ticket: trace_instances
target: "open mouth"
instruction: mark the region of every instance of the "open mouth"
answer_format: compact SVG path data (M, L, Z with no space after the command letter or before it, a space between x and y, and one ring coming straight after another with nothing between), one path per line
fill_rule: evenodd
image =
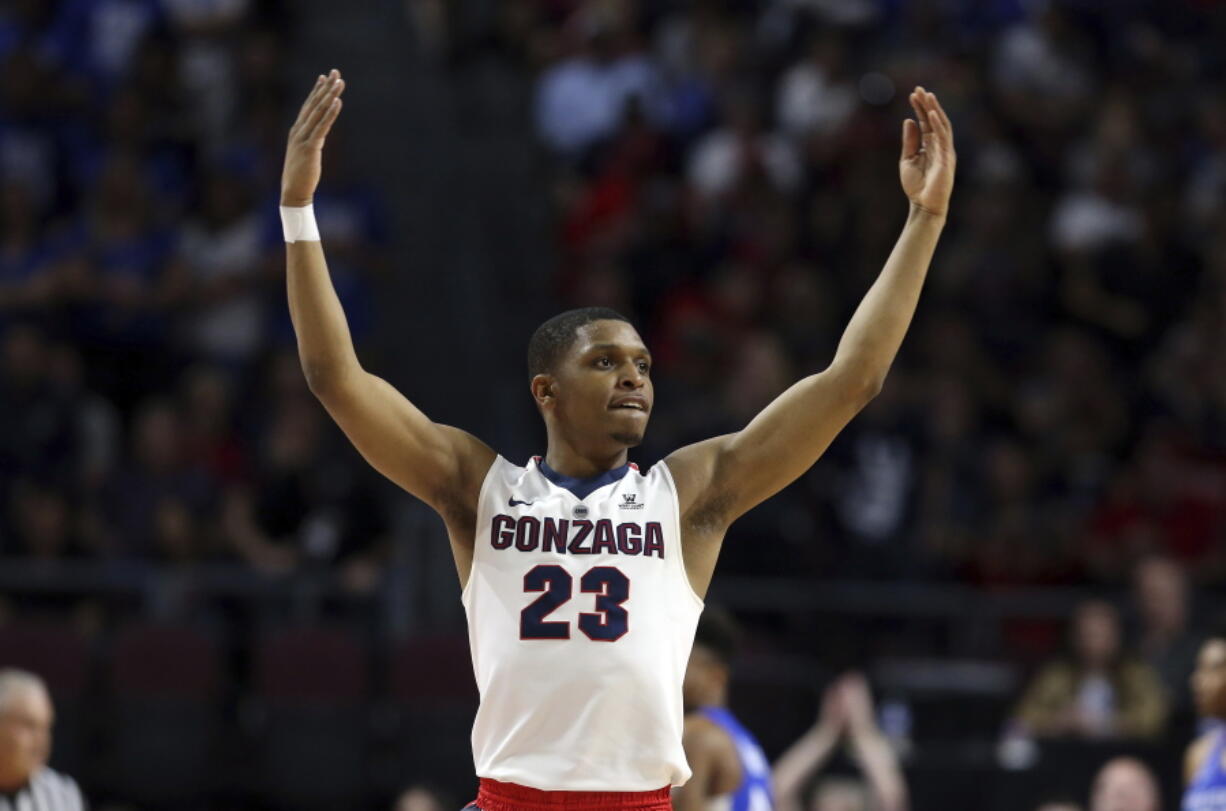
M615 404L609 407L612 410L625 410L636 411L642 413L646 413L647 409L645 404L637 402L632 401Z

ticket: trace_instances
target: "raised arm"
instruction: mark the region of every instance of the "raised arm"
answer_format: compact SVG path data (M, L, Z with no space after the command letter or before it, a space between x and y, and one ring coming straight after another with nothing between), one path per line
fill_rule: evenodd
M287 231L287 281L290 313L297 339L300 360L308 385L366 460L383 474L439 511L451 528L463 526L469 513L474 514L480 485L494 458L494 451L464 431L434 423L387 382L363 369L357 357L345 315L332 283L317 233L292 242ZM307 216L299 210L310 205L321 174L321 154L325 139L341 110L344 81L336 70L319 77L290 131L282 180L281 205L288 208L288 230L295 219ZM466 567L461 564L461 580L466 579Z
M736 790L742 779L741 767L735 745L730 736L712 721L698 715L691 715L685 719L682 744L693 776L684 785L673 789L671 797L674 811L706 811L713 800Z
M840 690L842 682L840 681L827 687L823 694L820 716L814 726L788 748L772 766L772 777L777 811L803 811L807 806L802 793L814 774L829 760L845 729L847 721Z
M908 791L899 761L889 741L876 723L873 701L865 678L860 673L853 673L841 679L841 694L847 717L847 729L853 754L865 776L874 800L874 808L880 811L906 811L908 804Z
M918 87L910 98L918 121L908 119L903 126L900 180L911 206L907 222L879 277L863 299L844 332L831 365L823 371L800 380L771 403L741 431L683 448L668 457L667 462L677 482L679 501L687 527L686 554L692 582L701 592L709 581L720 539L731 521L796 479L818 459L837 434L879 391L911 321L930 262L945 221L954 176L955 156L951 124L934 95Z

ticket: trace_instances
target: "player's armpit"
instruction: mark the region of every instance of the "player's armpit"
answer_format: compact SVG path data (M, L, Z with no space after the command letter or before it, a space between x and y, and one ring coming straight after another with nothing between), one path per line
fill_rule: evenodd
M683 518L704 507L705 501L711 498L717 462L733 435L727 434L705 440L677 449L664 460L676 484L679 512Z
M481 484L496 456L493 450L467 432L431 421L405 397L385 380L361 369L325 388L314 391L323 405L365 459L382 474L441 513L448 511L457 503L475 512Z

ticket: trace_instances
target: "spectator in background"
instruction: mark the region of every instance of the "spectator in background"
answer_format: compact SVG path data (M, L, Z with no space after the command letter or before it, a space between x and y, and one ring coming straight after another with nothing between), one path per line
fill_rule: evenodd
M1205 582L1213 582L1226 570L1226 545L1220 543L1226 532L1226 477L1203 453L1182 441L1181 433L1156 422L1137 442L1129 459L1091 516L1086 551L1089 563L1102 576L1125 580L1135 560L1147 554L1166 554L1178 560L1188 571Z
M37 675L15 669L0 670L0 795L10 807L17 809L38 809L42 811L85 811L84 801L76 783L71 777L56 772L48 767L54 711L46 686Z
M570 20L563 36L575 43L572 55L560 60L541 76L537 90L536 119L541 138L559 153L578 159L591 147L614 134L628 103L635 98L655 121L665 118L662 83L654 63L637 45L628 7L621 4L582 4Z
M824 31L812 38L807 56L784 74L780 82L776 107L781 127L790 136L802 140L811 135L831 139L838 137L850 120L860 101L849 74L844 43L839 36L828 31Z
M296 570L339 565L345 584L358 593L368 591L377 583L379 565L386 553L387 517L365 479L339 459L324 465L327 452L321 408L314 404L291 400L281 403L271 422L258 457L253 482L234 486L226 495L222 519L224 531L239 558L267 573L285 573Z
M1036 807L1035 811L1082 811L1082 806L1073 800L1068 798L1059 798L1042 802Z
M1135 568L1133 582L1133 599L1139 623L1137 648L1141 657L1154 671L1162 681L1172 711L1189 709L1188 681L1195 667L1202 636L1192 629L1189 615L1191 610L1187 579L1183 569L1177 561L1167 557L1154 556L1143 559Z
M16 554L45 565L59 562L75 554L77 550L73 535L74 530L73 513L64 492L46 484L21 479L12 489L10 505L12 548L5 551L10 555Z
M28 324L15 324L0 335L0 413L5 417L0 422L0 499L9 481L20 475L40 477L50 481L71 482L79 453L79 428L72 402L50 377L51 360L47 341L42 331Z
M1161 811L1161 798L1158 783L1152 771L1142 761L1129 757L1118 757L1105 764L1094 779L1091 792L1089 811Z
M10 178L0 183L0 329L20 316L35 316L53 302L58 294L57 252L42 231L38 209L26 183Z
M183 375L180 393L183 417L185 454L190 463L201 468L214 480L222 484L236 483L244 479L247 473L246 451L237 433L237 406L234 379L219 367L202 365L191 368Z
M235 53L241 25L249 12L250 0L161 0L169 25L178 37L181 69L180 80L188 98L187 109L195 116L194 127L206 145L213 146L221 142L232 126L239 94Z
M19 44L7 53L0 65L0 112L0 176L7 182L20 183L26 190L35 215L45 215L55 203L59 178L58 133L46 125L45 118L56 111L50 102L58 94L53 76L41 60L37 46L29 41Z
M206 169L199 180L200 200L179 233L177 258L182 264L188 290L185 297L192 309L191 315L181 321L188 350L194 358L225 364L240 370L250 364L266 340L265 315L260 289L263 252L263 220L253 203L255 193L248 180L235 166L213 165Z
M179 300L183 291L182 277L171 262L174 234L156 219L155 202L139 164L129 156L120 156L106 166L91 192L88 205L77 232L78 245L72 262L71 289L77 305L70 315L74 337L89 353L89 368L125 409L157 389L173 362L167 339L169 308Z
M999 93L1019 111L1026 108L1041 110L1041 126L1056 126L1068 123L1090 100L1095 84L1088 48L1083 35L1061 3L1054 0L1042 0L1028 5L1028 18L1004 29L993 49L992 79Z
M1039 737L1065 737L1097 739L1154 738L1162 734L1167 714L1167 703L1160 680L1149 666L1129 657L1122 647L1119 616L1115 608L1104 601L1090 600L1078 606L1070 626L1070 654L1044 666L1028 687L1015 713L1017 722L1028 734Z
M48 376L59 395L65 399L77 432L75 451L69 461L66 482L71 488L80 488L80 492L88 493L97 491L114 472L120 452L121 432L119 415L113 403L104 395L86 385L84 365L81 354L75 346L62 340L50 343L47 359Z
M453 811L455 804L439 789L431 784L419 782L411 785L404 789L395 800L393 811Z
M802 179L802 164L792 144L782 137L768 131L764 123L765 116L756 93L749 87L731 89L723 100L723 124L695 143L688 162L687 175L690 185L702 201L715 205L721 203L745 187L763 183L777 192L794 192Z
M46 35L44 47L51 60L76 82L82 84L86 95L106 95L126 77L135 54L144 38L164 27L166 23L165 12L159 0L66 0L58 4L59 10Z
M853 780L838 778L823 782L817 788L811 808L815 811L902 811L908 807L907 788L896 755L876 722L871 695L863 675L853 673L841 677L825 690L818 722L775 761L773 768L777 811L803 811L806 807L801 793L812 777L831 757L838 745L845 739L858 766L865 776L867 788Z
M216 484L198 464L187 458L184 445L183 416L173 401L158 398L146 401L141 405L132 428L131 445L131 462L110 480L96 508L104 528L98 539L100 552L140 560L166 555L175 560L195 557L195 551L189 553L180 545L181 531L204 523L214 505ZM175 540L166 547L168 529Z

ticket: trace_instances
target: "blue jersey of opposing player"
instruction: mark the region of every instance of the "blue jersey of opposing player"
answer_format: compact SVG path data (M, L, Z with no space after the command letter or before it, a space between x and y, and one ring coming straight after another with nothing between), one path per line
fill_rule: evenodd
M1226 811L1226 770L1222 761L1226 755L1226 627L1220 627L1206 637L1201 646L1191 684L1196 706L1200 716L1212 725L1189 749L1186 765L1187 786L1182 807L1184 811Z
M1223 757L1226 753L1226 724L1219 723L1208 733L1209 739L1208 749L1198 769L1189 782L1185 793L1182 807L1183 811L1226 811L1226 770L1223 766Z
M735 791L719 798L712 804L712 808L721 811L773 811L774 807L770 765L763 751L751 733L724 707L710 706L697 710L701 715L721 727L730 737L735 745L742 772L742 781Z

